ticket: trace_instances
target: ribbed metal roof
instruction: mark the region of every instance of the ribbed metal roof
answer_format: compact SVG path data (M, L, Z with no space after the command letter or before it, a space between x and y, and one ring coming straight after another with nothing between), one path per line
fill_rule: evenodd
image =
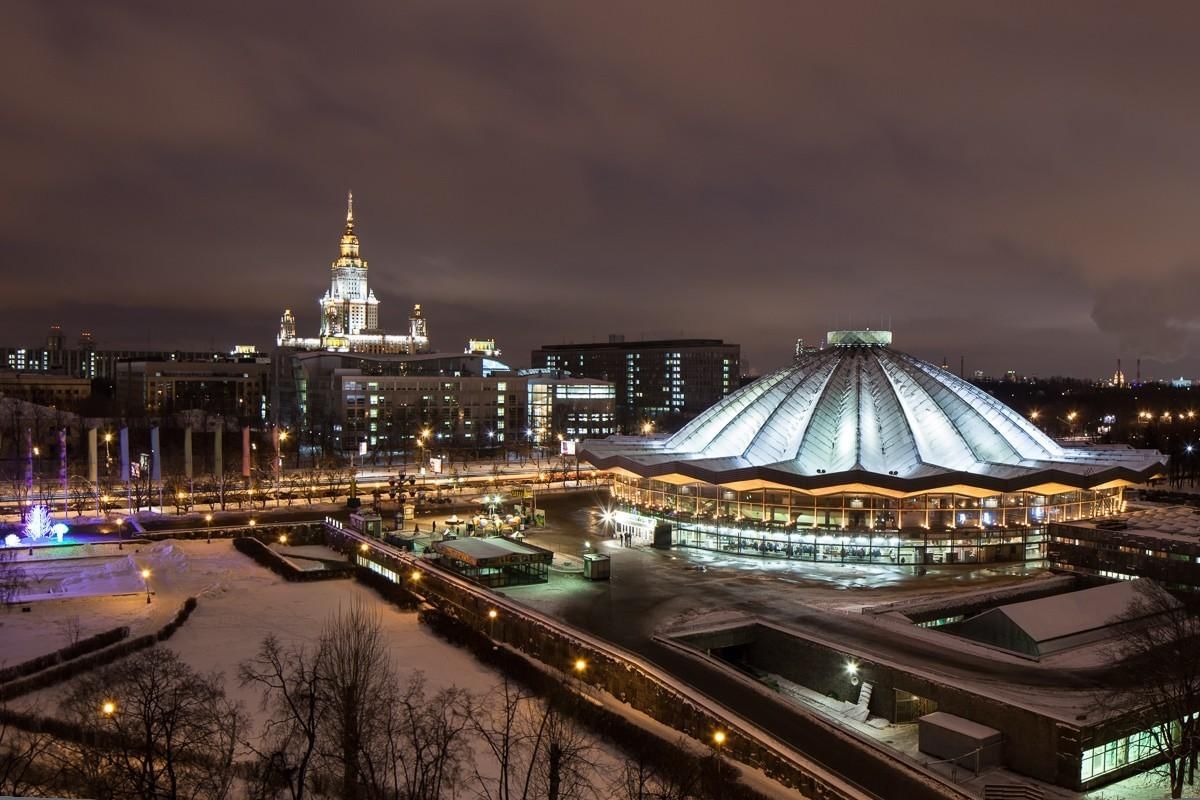
M622 467L647 477L675 473L720 484L757 478L803 487L831 486L841 482L868 482L896 489L918 489L959 482L1005 491L1049 481L1088 487L1111 479L1143 480L1159 470L1165 458L1156 451L1114 447L1080 448L1061 446L1005 404L946 370L890 348L887 332L834 332L829 346L726 397L669 438L649 439L626 437L584 442L581 455L599 467Z

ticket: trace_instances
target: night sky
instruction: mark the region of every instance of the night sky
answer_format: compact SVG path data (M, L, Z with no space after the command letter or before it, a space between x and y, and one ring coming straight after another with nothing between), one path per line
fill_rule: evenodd
M102 346L213 347L272 342L283 307L296 310L301 335L313 335L343 219L346 189L354 190L359 233L385 328L403 328L411 302L422 302L438 349L459 350L468 336L494 336L517 365L540 343L680 334L736 341L759 372L786 362L796 335L816 340L826 328L892 325L900 349L975 370L1098 376L1143 355L1143 374L1200 374L1200 8L1193 3L925 3L479 2L10 2L0 29L0 251L5 279L0 344L35 344L53 321L72 339L89 326Z

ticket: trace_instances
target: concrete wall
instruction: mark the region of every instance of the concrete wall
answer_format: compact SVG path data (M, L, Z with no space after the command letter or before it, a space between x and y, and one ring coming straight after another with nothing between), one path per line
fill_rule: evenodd
M857 678L874 684L870 712L893 721L896 717L895 690L899 689L934 701L941 710L1004 732L1003 763L1017 772L1068 788L1078 788L1082 729L1091 737L1090 725L1071 726L1024 708L867 660L858 660L825 646L768 626L755 625L753 642L743 642L748 628L741 628L733 644L749 664L828 695L850 701L857 700L858 687L853 684L846 667L852 660L857 666ZM711 635L713 643L722 644L726 641L720 634L707 634L687 638L688 643L705 650Z

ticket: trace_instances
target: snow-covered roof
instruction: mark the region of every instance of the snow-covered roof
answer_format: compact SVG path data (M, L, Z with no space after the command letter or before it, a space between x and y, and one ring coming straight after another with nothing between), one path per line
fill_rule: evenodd
M1004 605L993 610L1006 616L1035 642L1042 643L1105 627L1126 620L1132 606L1140 596L1138 589L1139 580L1124 581L1088 589L1060 594L1038 599Z
M1078 448L1059 445L1020 414L982 390L939 367L880 344L886 337L851 336L839 331L830 345L729 395L669 438L623 438L583 443L581 456L600 468L620 467L646 477L675 474L715 483L759 479L808 489L857 482L913 491L958 483L1005 491L1051 482L1084 488L1119 479L1141 481L1160 471L1165 459L1158 451L1123 448Z

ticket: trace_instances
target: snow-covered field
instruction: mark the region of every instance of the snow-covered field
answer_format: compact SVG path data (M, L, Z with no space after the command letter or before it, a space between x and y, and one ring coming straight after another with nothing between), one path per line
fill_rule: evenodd
M401 681L422 672L429 694L454 685L481 698L501 682L501 674L479 663L470 653L443 641L418 622L415 611L401 611L351 579L290 584L235 550L228 539L210 542L160 542L121 556L36 564L37 569L64 582L92 586L91 596L34 603L31 612L0 614L0 664L13 664L68 644L68 630L77 618L85 636L123 624L130 625L134 636L155 630L172 617L188 596L198 596L197 610L166 644L199 672L223 672L227 695L241 703L256 730L265 719L257 689L241 687L237 678L238 664L253 657L265 635L273 634L287 645L314 643L330 614L356 601L364 601L378 613ZM53 714L59 699L69 691L69 682L16 699L13 707ZM610 745L597 742L589 756L598 774L616 775L622 755ZM131 570L138 577L135 596L107 596L104 590L115 585L107 576ZM335 552L319 547L283 548L295 555L320 558L337 557ZM152 603L147 606L139 575L142 567L151 569ZM489 763L490 757L480 742L476 751L482 766ZM486 776L493 772L488 766L480 767ZM116 566L124 560L133 566Z

